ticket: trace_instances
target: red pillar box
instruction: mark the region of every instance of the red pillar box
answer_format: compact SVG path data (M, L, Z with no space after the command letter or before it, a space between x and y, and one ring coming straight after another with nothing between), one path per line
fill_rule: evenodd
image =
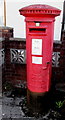
M53 47L54 25L55 17L60 15L60 11L61 12L59 9L46 5L31 5L27 7L25 7L19 10L20 14L24 16L25 16L26 28L26 42L27 58L27 85L28 89L32 92L42 93L48 91L49 91L50 86L51 82L51 73L52 57Z

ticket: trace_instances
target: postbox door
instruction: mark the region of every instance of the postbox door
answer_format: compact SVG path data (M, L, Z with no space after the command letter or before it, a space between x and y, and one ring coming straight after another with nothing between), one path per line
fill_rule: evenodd
M51 62L52 58L51 60L52 56L52 35L53 35L51 32L51 35L50 34L50 29L51 27L51 31L52 33L53 32L52 29L52 24L50 23L41 23L40 26L36 27L34 23L32 25L32 22L30 26L28 25L26 25L30 27L27 27L27 40L26 45L27 43L26 47L27 45L27 64L28 62L27 71L27 84L29 85L27 85L30 90L34 92L45 92L49 90L51 73Z
M36 34L36 35L31 36L31 35L28 36L28 40L27 45L28 43L27 53L28 54L27 57L28 62L27 60L28 65L27 69L29 70L26 70L31 72L29 73L28 74L28 86L30 90L34 92L34 91L39 92L43 92L48 91L49 87L49 71L50 67L48 62L48 66L47 63L45 62L47 62L49 58L46 56L48 56L47 53L48 55L47 51L48 47L46 43L47 36L41 36L40 34L40 36Z

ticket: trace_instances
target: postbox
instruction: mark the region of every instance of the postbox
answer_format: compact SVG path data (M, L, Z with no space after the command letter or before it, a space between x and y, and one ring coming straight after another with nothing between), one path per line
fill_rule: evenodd
M52 59L53 45L54 29L54 25L55 17L60 15L60 10L54 7L48 6L50 5L44 5L38 4L36 5L31 5L23 8L19 10L20 14L21 15L25 16L26 28L26 51L27 51L26 53L27 57L26 55L27 61L27 86L28 88L31 92L42 93L49 91L51 85L51 81L52 65Z

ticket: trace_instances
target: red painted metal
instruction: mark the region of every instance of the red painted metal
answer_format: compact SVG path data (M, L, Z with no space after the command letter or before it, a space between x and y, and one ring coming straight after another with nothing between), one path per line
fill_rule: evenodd
M27 58L27 86L30 91L35 92L41 92L39 93L49 91L50 86L51 82L51 72L52 66L51 68L52 62L52 58L53 46L53 42L54 26L55 16L61 15L60 14L61 11L59 9L46 5L31 5L27 7L25 7L19 10L20 14L26 17L25 19L26 23L26 42Z

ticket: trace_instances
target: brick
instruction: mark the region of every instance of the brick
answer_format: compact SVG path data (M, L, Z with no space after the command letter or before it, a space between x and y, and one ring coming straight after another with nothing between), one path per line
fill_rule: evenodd
M4 76L3 80L5 77L5 81L9 81L15 85L15 83L16 85L18 80L18 82L24 80L26 81L27 79L26 64L22 65L24 64L17 64L11 63L10 49L12 48L17 49L26 49L26 42L24 38L13 38L13 29L9 29L11 28L4 30L4 27L3 30L0 30L0 36L3 36L5 39L6 40L2 42L0 46L2 45L3 48L5 48L5 65L4 72L6 73L3 73L3 78ZM56 41L54 42L54 46L53 51L58 52L60 52L61 56L60 54L60 61L59 59L60 66L58 67L53 67L52 70L52 79L54 82L54 78L56 78L55 81L56 82L60 81L62 78L65 78L64 75L63 71L65 70L64 66L65 60L65 55L64 57L65 53L65 40L64 42L65 37L63 35L63 39L62 42L58 41L60 42ZM54 76L55 74L56 71L56 76Z

